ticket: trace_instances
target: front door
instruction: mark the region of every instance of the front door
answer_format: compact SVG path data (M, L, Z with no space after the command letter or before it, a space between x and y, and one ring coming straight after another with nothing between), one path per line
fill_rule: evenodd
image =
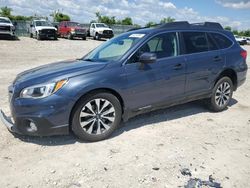
M128 96L127 100L131 109L139 109L150 108L154 106L163 105L174 100L177 101L184 96L185 82L185 65L183 57L179 56L178 39L177 35L174 31L173 33L166 33L158 35L152 38L139 48L139 50L130 58L125 66L124 65L127 79L127 84L128 90L127 96ZM157 57L157 61L155 63L142 65L139 61L139 56L145 52L156 53Z

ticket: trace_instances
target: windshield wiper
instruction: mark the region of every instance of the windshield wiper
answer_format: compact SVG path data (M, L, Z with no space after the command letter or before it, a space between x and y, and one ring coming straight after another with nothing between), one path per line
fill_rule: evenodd
M87 59L89 58L85 59L81 59L84 61L88 61L93 62L95 61L92 59Z

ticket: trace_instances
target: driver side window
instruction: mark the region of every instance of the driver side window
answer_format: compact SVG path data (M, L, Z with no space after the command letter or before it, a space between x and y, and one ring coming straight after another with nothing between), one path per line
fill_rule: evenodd
M161 34L157 36L154 37L147 42L138 50L134 54L128 61L127 63L132 64L130 63L135 63L139 62L139 59L142 54L146 52L154 53L157 55L157 59L168 57L177 56L178 54L178 50L177 46L178 46L177 34L175 33L164 33L166 34Z

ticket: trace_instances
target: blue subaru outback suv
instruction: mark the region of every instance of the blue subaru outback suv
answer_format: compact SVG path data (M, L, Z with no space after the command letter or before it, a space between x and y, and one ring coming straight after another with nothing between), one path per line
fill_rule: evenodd
M63 134L68 134L71 129L81 140L96 141L109 137L120 124L121 120L125 121L138 114L199 99L205 99L211 110L218 112L226 109L234 91L246 81L247 67L246 60L247 52L240 47L231 32L224 30L220 24L209 22L198 24L190 24L186 22L175 22L158 26L154 28L140 29L128 32L118 36L104 43L80 59L50 64L29 70L19 74L9 88L9 98L12 118L8 117L1 111L0 118L10 131L20 134L43 136Z

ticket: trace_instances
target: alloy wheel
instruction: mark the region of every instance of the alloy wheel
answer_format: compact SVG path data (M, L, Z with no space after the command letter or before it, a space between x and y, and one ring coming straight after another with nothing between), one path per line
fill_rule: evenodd
M216 105L220 106L218 107L222 107L224 106L229 102L231 93L231 87L229 83L227 82L222 82L218 87L215 93L215 101Z
M102 134L108 130L109 130L112 124L114 123L115 119L115 109L112 103L106 99L101 98L97 98L90 101L86 103L82 109L81 109L79 117L79 122L81 126L84 131L85 132L91 135L98 135Z

